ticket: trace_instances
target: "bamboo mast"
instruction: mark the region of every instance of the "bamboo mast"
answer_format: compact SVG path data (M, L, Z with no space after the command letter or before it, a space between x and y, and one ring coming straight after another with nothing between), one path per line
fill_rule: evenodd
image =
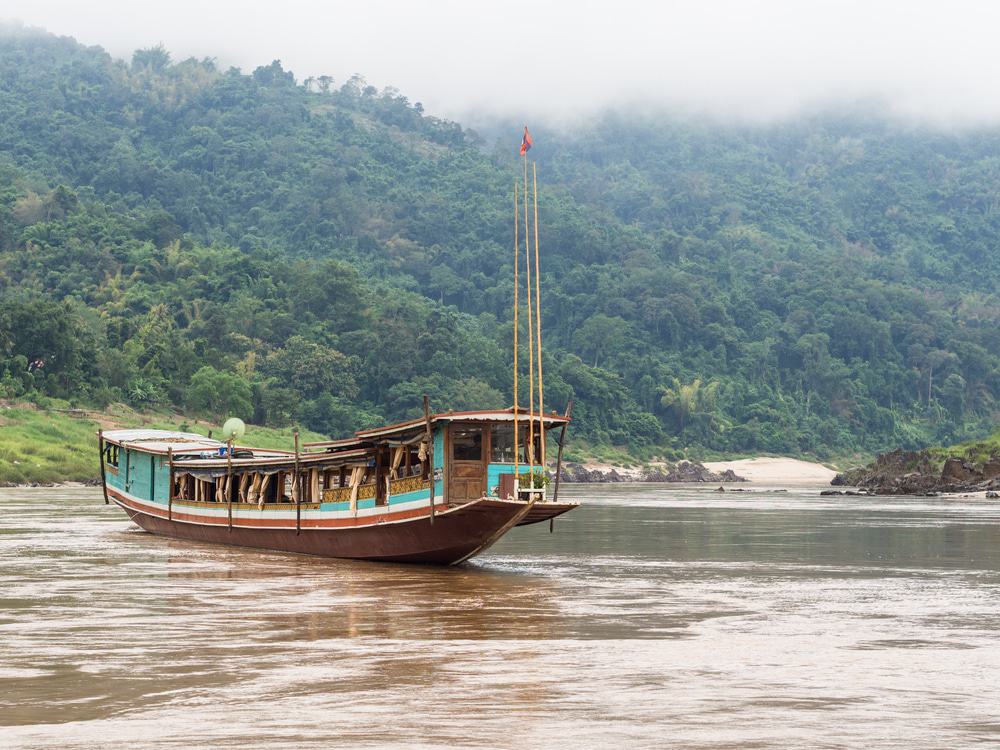
M514 422L514 483L515 499L519 496L518 486L519 462L519 403L518 366L519 290L519 206L518 186L515 178L514 185L514 282L513 307L513 382L514 402L513 406Z
M532 489L534 486L533 478L535 466L534 441L534 336L532 304L530 240L530 230L528 208L527 154L523 157L524 165L524 212L527 301L529 340L529 423L527 451L530 475L532 476Z
M540 288L538 218L537 179L537 162L533 162L532 166L533 176L534 230L535 285L535 313L537 357L538 409L540 444L540 469L544 474L546 463L546 449L543 402L542 359L542 350L540 316Z

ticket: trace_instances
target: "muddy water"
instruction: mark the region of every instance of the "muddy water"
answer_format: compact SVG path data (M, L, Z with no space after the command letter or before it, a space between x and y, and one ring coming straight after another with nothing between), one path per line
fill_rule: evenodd
M699 487L566 487L588 503L555 526L517 530L473 564L453 569L351 563L177 542L141 533L91 490L1 490L0 507L0 748L321 748L362 746L784 748L945 748L1000 745L1000 504L984 500L820 498L816 487L775 494L717 494Z

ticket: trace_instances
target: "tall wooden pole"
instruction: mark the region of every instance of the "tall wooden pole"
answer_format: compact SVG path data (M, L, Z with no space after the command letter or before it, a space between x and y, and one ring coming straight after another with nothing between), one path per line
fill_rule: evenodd
M103 494L105 504L108 505L109 503L105 462L105 446L103 438L103 429L99 429L98 433L99 451L101 477Z
M295 458L293 480L293 490L295 494L296 502L296 535L299 535L301 530L301 512L302 490L300 485L299 466L299 456L300 452L299 433L298 428L293 431L294 438ZM279 494L282 492L279 487Z
M425 431L427 443L427 456L430 484L430 522L433 526L435 515L435 488L436 486L434 473L433 450L433 435L428 395L423 395L423 401L425 424Z
M529 341L529 423L527 451L528 455L529 470L533 478L535 464L534 445L534 337L532 301L530 238L530 231L528 206L527 159L524 155L524 213L527 302Z
M538 215L537 180L537 163L533 162L532 166L533 172L534 229L535 291L535 315L537 356L538 410L540 442L540 461L541 471L545 472L546 460L546 450L544 422L542 368L542 350L540 316L540 289Z
M513 385L514 401L513 405L514 415L514 458L515 500L519 494L517 490L517 482L519 470L519 402L518 367L519 300L519 243L518 230L520 222L519 215L518 187L515 179L514 186L514 281L513 308Z

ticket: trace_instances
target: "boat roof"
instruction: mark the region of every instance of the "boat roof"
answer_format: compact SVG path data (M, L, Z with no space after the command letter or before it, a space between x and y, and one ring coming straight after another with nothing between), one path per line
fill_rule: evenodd
M507 409L493 410L459 411L453 411L431 415L431 423L444 422L467 422L471 421L494 422L513 422L515 417L513 406ZM423 417L392 425L355 432L357 438L365 440L393 435L410 431L426 424ZM551 412L540 416L535 415L536 421L540 419L546 429L571 422L571 418ZM525 409L518 408L517 418L524 423L528 423L529 415Z
M151 453L182 455L216 452L227 443L193 433L155 429L122 429L103 432L103 439L107 442ZM422 417L391 425L356 432L354 437L338 440L304 443L302 448L322 449L325 454L309 453L300 454L300 461L322 454L328 460L331 452L343 460L354 459L361 456L375 442L381 442L423 429L427 423ZM514 408L495 410L455 411L431 415L431 423L454 422L514 422ZM253 449L253 458L232 460L233 466L286 459L293 460L294 452L275 449ZM534 418L542 421L546 429L568 423L571 418L553 413ZM517 415L519 420L527 423L529 414L520 408ZM199 460L215 462L219 459L212 457ZM185 465L195 466L194 460L186 460Z
M154 429L122 429L103 432L104 441L137 448L145 451L166 453L168 448L172 448L176 452L199 452L209 450L216 451L226 443L194 433Z

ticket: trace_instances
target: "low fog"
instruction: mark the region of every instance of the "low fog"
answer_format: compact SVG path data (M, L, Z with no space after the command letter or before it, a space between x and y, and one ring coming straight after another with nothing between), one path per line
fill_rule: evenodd
M536 118L565 123L609 106L657 107L679 113L766 122L817 109L873 105L887 115L945 126L979 125L1000 123L1000 62L995 39L1000 22L1000 5L982 2L828 1L711 0L653 3L633 0L564 2L370 0L364 3L289 1L278 3L179 0L153 5L116 1L6 0L0 15L108 49L114 56L128 58L133 50L162 43L175 59L215 57L220 65L251 69L277 58L299 78L330 74L339 84L357 72L378 88L393 86L434 114L467 121L489 116Z

